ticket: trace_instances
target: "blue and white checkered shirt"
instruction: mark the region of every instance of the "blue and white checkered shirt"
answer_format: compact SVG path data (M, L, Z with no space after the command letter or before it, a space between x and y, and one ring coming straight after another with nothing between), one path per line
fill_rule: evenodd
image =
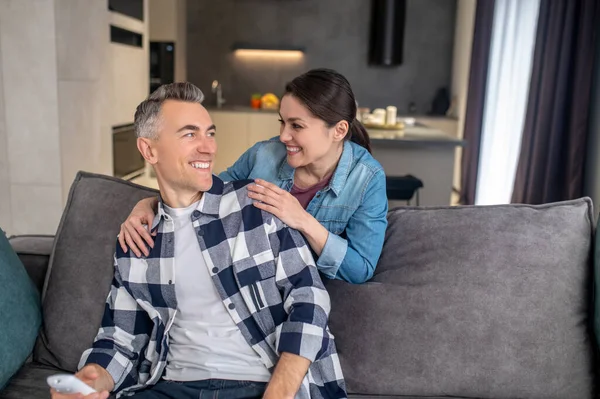
M333 337L328 328L330 300L321 280L309 248L300 233L289 228L274 216L253 206L247 195L248 180L225 183L213 175L213 185L191 216L201 251L215 286L227 310L248 343L258 354L268 369L273 371L281 352L289 352L313 361L295 398L346 398L345 385ZM91 349L85 351L80 362L80 368L89 363L98 364L106 369L115 380L115 389L120 397L157 383L164 374L169 348L168 334L177 312L174 278L174 223L160 205L152 227L158 231L148 257L138 258L130 251L124 253L117 244L115 258L115 275L107 301L101 327Z

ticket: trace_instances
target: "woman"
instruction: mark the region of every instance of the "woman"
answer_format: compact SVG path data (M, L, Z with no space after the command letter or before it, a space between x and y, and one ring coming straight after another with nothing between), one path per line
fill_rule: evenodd
M299 76L286 86L280 105L280 136L256 144L244 153L235 164L218 176L225 181L251 179L256 183L249 186L249 197L255 200L255 206L276 216L289 226L300 231L306 239L314 253L317 267L326 277L340 279L353 283L363 283L372 277L382 249L387 222L386 215L388 210L384 170L370 154L370 140L362 124L356 120L356 101L349 83L342 75L332 70L316 69ZM127 251L126 243L138 256L147 252L146 244L153 246L152 236L142 225L151 225L158 198L149 198L139 202L121 228L119 237L120 245Z

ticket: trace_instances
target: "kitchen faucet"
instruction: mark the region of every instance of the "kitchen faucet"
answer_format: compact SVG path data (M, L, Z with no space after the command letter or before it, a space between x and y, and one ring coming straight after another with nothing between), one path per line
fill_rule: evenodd
M216 94L217 98L216 99L216 104L217 108L221 108L222 106L226 101L223 97L222 94L222 85L216 80L215 79L212 83L212 92Z

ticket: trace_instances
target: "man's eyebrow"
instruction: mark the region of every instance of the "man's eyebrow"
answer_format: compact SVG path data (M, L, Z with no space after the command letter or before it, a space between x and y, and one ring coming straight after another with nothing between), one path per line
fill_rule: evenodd
M177 133L187 130L198 131L200 130L200 127L196 125L186 125L181 128L177 130Z
M196 131L200 131L201 129L199 126L195 125L186 125L179 129L178 129L177 133L188 130ZM206 131L215 130L216 130L216 126L213 124L206 129Z

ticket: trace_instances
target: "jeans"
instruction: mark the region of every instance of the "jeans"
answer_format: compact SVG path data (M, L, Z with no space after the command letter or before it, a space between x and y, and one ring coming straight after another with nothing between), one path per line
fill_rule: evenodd
M258 399L262 398L266 388L267 383L261 382L210 379L198 381L180 382L166 380L162 380L155 385L134 394L132 397L136 399Z

